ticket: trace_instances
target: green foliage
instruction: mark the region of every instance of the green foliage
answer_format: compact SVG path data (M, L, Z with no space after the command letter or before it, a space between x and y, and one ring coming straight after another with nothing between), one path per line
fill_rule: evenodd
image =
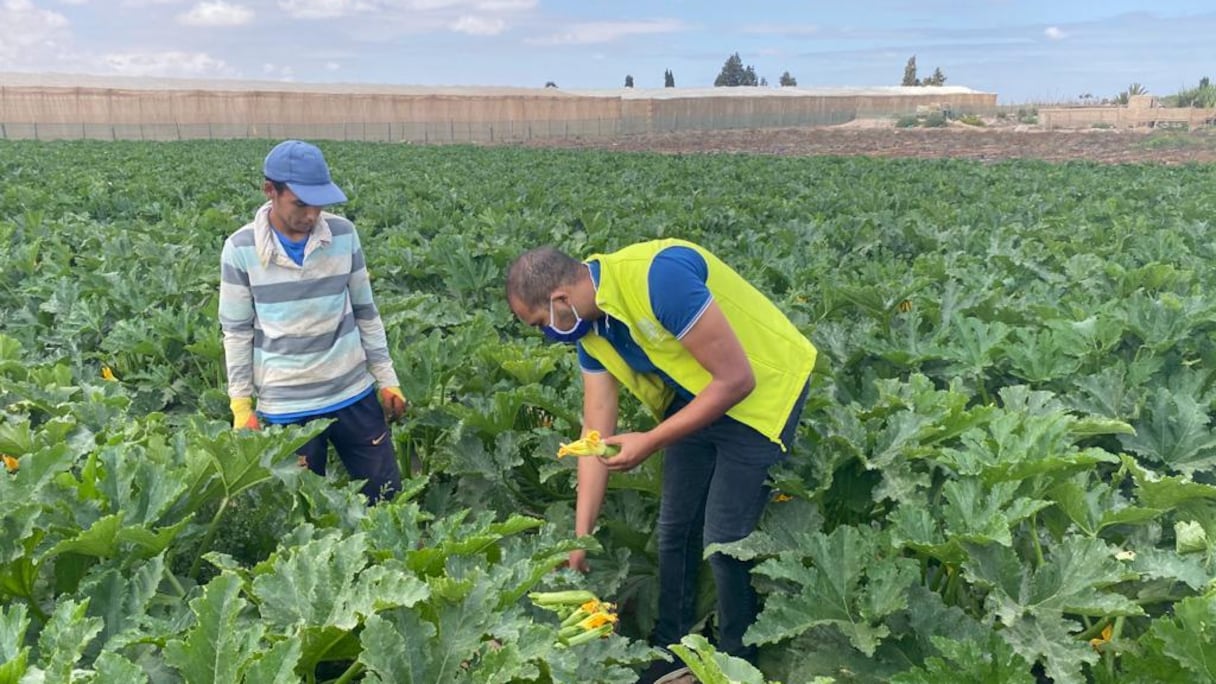
M918 78L916 56L912 55L906 62L901 82L901 86L940 86L944 85L946 81L946 77L940 68L935 68L933 73L930 77L922 79Z
M917 75L916 55L912 55L908 60L905 66L901 84L903 86L915 86L920 85L920 81Z
M924 117L922 125L928 128L938 128L948 126L948 118L944 112L931 112Z
M754 67L750 65L745 67L738 52L728 57L714 82L715 87L757 86L759 82Z
M1183 89L1170 98L1163 98L1166 104L1179 107L1216 108L1216 88L1209 83L1202 83L1198 86L1190 89Z
M701 684L766 684L766 680L761 672L744 660L717 652L702 635L695 634L683 637L680 644L675 644L670 648L688 667L691 672Z
M1216 313L1204 293L1212 291L1212 168L834 158L628 156L518 149L424 148L331 142L325 151L352 200L341 208L360 228L390 349L413 409L392 440L413 474L398 499L369 508L338 463L324 479L298 467L294 451L323 425L234 434L228 428L215 304L216 268L208 258L261 200L255 177L265 145L247 142L5 144L0 159L0 260L0 451L18 463L0 482L0 681L308 681L629 682L652 653L643 640L655 618L655 522L662 459L613 477L595 536L573 539L574 466L553 454L579 430L580 392L574 355L518 325L501 297L501 271L523 246L550 243L581 255L660 235L688 236L715 251L776 302L818 346L821 360L791 455L772 475L783 500L769 505L756 535L713 550L753 560L764 609L747 639L761 645L760 676L693 637L679 646L701 677L785 681L1026 681L1040 673L1059 682L1197 681L1212 677L1212 584L1216 572L1216 449L1211 442ZM583 588L621 604L618 634L570 649L555 648L558 621L526 600L528 591ZM706 572L695 603L697 624L713 624L712 581ZM646 429L653 421L635 400L621 405L621 428ZM589 576L553 569L579 547L591 548Z

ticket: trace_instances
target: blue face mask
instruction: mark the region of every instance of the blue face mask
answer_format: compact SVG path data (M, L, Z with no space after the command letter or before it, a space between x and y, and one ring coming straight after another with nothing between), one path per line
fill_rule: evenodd
M556 328L552 325L556 321L554 309L554 300L550 300L550 325L541 327L543 332L550 340L563 343L575 343L593 329L593 321L582 319L573 305L569 304L575 318L575 323L568 329L564 330Z

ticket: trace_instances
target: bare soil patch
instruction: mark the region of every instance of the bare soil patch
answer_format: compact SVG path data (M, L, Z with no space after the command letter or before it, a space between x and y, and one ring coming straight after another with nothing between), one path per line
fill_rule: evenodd
M1083 160L1104 163L1146 163L1169 164L1206 163L1216 161L1216 135L1203 132L1153 132L1105 130L1047 131L1024 125L977 127L954 122L943 128L895 128L892 121L860 120L836 126L747 130L694 131L640 135L608 139L531 140L525 146L687 154L712 153L751 153L790 156L856 156L928 158L953 158L993 161L1009 159L1034 159L1058 162Z

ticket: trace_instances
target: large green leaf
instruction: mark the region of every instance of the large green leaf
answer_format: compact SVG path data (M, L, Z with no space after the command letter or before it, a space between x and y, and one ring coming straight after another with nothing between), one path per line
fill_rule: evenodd
M1181 556L1173 550L1150 548L1145 548L1135 553L1131 566L1134 571L1147 578L1169 580L1182 582L1195 591L1201 590L1212 578L1211 573L1204 567L1199 559L1193 556Z
M101 632L103 625L100 618L86 616L89 601L80 602L66 600L58 603L38 638L38 663L44 671L46 680L54 682L67 682L71 680L71 675L91 641Z
M29 621L25 604L12 604L6 607L0 607L0 684L17 684L26 671L30 648L24 645L26 632L29 626Z
M1075 631L1078 626L1075 622L1048 614L1040 614L1035 616L1024 616L1009 624L1002 634L1014 651L1028 662L1042 662L1046 674L1057 684L1084 684L1086 680L1082 672L1082 665L1097 663L1098 655L1089 644L1076 639Z
M359 640L364 648L358 659L368 668L368 682L401 683L466 682L469 673L462 663L471 662L486 645L485 638L496 619L492 610L492 597L481 584L456 601L438 600L427 612L433 612L433 619L423 619L418 610L402 609L382 612L367 618Z
M100 684L116 683L120 682L124 684L142 684L150 681L148 675L137 665L126 658L112 651L105 651L100 654L93 664L95 676L91 681Z
M943 637L933 637L932 642L942 655L927 658L923 666L913 668L892 678L892 684L938 684L949 681L953 684L1034 684L1035 680L1030 671L1030 664L1020 656L995 632L989 632L985 640L959 641Z
M745 660L733 657L717 651L704 636L697 634L684 636L679 644L672 644L671 649L687 666L698 682L705 684L766 684L767 681L762 673Z
M367 565L365 538L361 533L344 538L333 535L314 540L293 549L276 559L269 571L259 575L253 580L252 593L258 598L260 614L269 624L282 629L306 625L333 626L343 630L353 629L359 623L359 616L351 604L352 594L360 573Z
M66 553L72 553L103 558L113 557L119 550L118 536L123 524L123 513L119 513L102 517L73 537L60 542L46 552L43 559Z
M754 569L757 574L788 583L796 589L780 596L770 596L763 611L745 637L747 643L766 644L796 636L817 625L831 625L846 634L855 647L867 655L872 655L880 642L890 632L881 619L905 606L907 588L919 580L919 572L914 562L891 554L882 541L872 532L851 527L839 527L829 535L818 533L811 536L807 547L763 562Z
M211 684L217 682L241 682L244 668L260 649L260 642L265 629L260 623L237 619L248 603L241 595L242 581L233 574L223 573L214 579L205 587L203 595L189 602L197 622L182 639L171 640L165 646L165 659L190 684Z
M294 684L300 680L295 671L301 652L301 640L289 637L251 659L244 674L244 680L250 684Z
M1216 434L1210 428L1206 407L1190 395L1176 393L1165 387L1157 387L1141 418L1133 423L1137 434L1120 436L1123 446L1151 461L1187 475L1216 466Z
M1160 642L1162 652L1172 658L1201 681L1216 681L1216 595L1210 595L1185 599L1174 605L1174 618L1164 618L1154 621L1151 631Z
M966 545L970 558L963 566L970 579L992 589L987 600L996 616L1006 625L1013 625L1024 615L1052 617L1067 613L1098 617L1117 615L1139 615L1144 611L1124 595L1102 590L1138 576L1115 559L1113 551L1102 540L1082 537L1067 537L1058 544L1042 566L1035 569L1020 561L1013 550L999 545Z
M111 649L123 643L125 634L137 632L144 622L151 602L164 575L164 556L155 556L129 573L124 573L114 566L90 574L80 585L79 594L89 599L89 615L102 618L104 626L97 644L100 648Z
M893 545L908 548L947 563L958 564L967 557L957 539L947 540L933 514L926 506L908 503L900 505L887 517L891 525L889 529Z
M1190 476L1161 476L1141 466L1129 456L1122 456L1123 467L1132 474L1136 487L1137 496L1146 507L1155 509L1168 510L1196 502L1216 502L1216 486L1194 481Z
M112 447L102 450L101 458L108 475L100 479L100 487L105 493L109 509L123 512L125 521L131 525L153 526L181 495L186 488L186 483L178 477L166 476L164 464L150 462L143 448Z
M1012 528L1038 511L1049 506L1051 502L1016 496L1019 486L1018 482L1000 482L987 489L980 480L973 478L947 481L942 490L946 501L941 510L947 537L954 540L973 542L995 542L1004 546L1012 545Z
M1114 488L1102 482L1092 482L1088 476L1081 476L1056 486L1051 492L1051 497L1084 535L1095 537L1107 527L1118 525L1137 525L1146 523L1162 515L1162 510L1133 506Z

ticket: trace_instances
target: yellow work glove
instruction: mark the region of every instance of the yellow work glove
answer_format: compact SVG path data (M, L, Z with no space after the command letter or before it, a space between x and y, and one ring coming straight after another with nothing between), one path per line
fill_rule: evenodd
M391 387L384 387L379 390L379 398L387 420L391 422L395 421L404 415L408 404L399 386L393 386Z
M233 425L234 429L245 429L260 430L260 425L258 419L253 410L252 401L251 397L241 397L230 399L230 408L233 414Z

